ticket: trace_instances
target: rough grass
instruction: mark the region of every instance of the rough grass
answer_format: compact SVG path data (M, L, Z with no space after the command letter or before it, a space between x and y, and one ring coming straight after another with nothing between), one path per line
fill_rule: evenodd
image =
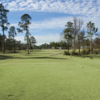
M79 57L75 57L65 56L61 54L64 51L60 50L37 50L35 51L34 51L29 54L26 53L26 51L18 51L20 52L13 54L15 53L8 52L5 54L0 53L0 100L100 100L100 60L99 55L95 56L93 60L88 57L84 58ZM53 56L50 55L55 55Z

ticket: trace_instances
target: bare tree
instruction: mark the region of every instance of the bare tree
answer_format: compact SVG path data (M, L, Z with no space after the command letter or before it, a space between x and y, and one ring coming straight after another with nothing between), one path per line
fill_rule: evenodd
M76 17L74 17L73 21L73 25L74 31L73 30L74 39L74 51L75 53L76 46L76 42L75 42L77 38L77 34L79 33L81 29L83 24L83 19L82 21L79 17L79 19Z

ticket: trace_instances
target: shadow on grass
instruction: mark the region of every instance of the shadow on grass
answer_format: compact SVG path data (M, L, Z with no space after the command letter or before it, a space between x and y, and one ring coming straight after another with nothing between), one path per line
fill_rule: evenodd
M79 56L73 56L75 57L79 57L86 58L90 58L91 56L89 55L83 55ZM95 55L94 53L92 56L94 59L95 58L100 58L100 54Z
M91 57L96 58L100 58L100 55L94 55ZM90 56L86 56L84 57L90 58Z
M3 55L0 55L0 60L13 59L68 59L66 58L62 58L50 57L15 57Z
M12 56L0 55L0 60L10 59L14 58Z
M15 52L11 50L9 51L8 49L6 52L5 50L5 54L10 53L14 54L18 53L27 52L27 50L16 50ZM34 52L32 53L37 52L41 52L41 50L34 50L32 51L28 51L30 52ZM1 50L0 53L3 54L3 52Z
M12 53L14 54L18 53L22 53L23 52L15 51L17 52L11 51L5 53Z

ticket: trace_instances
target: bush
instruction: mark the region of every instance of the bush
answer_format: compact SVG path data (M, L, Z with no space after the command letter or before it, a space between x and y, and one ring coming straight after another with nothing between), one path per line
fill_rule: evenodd
M73 50L71 53L72 55L76 55L76 54Z
M99 52L96 50L93 51L94 54L98 54Z
M87 53L90 53L90 48L88 48L86 49Z
M82 50L80 54L83 55L87 54L87 51L86 50Z
M79 54L73 51L70 53L75 56L76 54L78 57Z
M66 55L70 55L70 53L66 51L64 51L63 54Z
M79 53L75 53L76 57L77 56L81 55Z
M100 50L98 50L98 54L100 54Z

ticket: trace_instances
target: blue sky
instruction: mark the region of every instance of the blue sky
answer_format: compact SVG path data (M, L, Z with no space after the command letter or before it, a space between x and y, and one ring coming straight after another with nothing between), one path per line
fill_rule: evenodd
M84 22L84 27L85 27L87 22L91 21L95 23L95 26L99 28L100 29L100 0L0 0L0 4L1 2L5 7L7 9L10 11L7 15L8 17L8 21L9 21L11 25L9 26L15 25L13 26L18 27L18 22L20 21L20 17L24 14L26 13L30 15L32 18L30 27L30 31L31 35L35 37L37 41L37 45L39 45L43 43L49 43L53 41L58 42L56 41L60 41L60 33L65 29L65 25L68 21L72 21L73 23L73 17L75 16L82 19ZM24 42L24 39L25 33L21 34L22 33L18 33L16 37L17 40L22 40L20 41ZM8 32L4 32L6 33L7 36L8 34ZM99 33L100 31L100 30L98 30Z

